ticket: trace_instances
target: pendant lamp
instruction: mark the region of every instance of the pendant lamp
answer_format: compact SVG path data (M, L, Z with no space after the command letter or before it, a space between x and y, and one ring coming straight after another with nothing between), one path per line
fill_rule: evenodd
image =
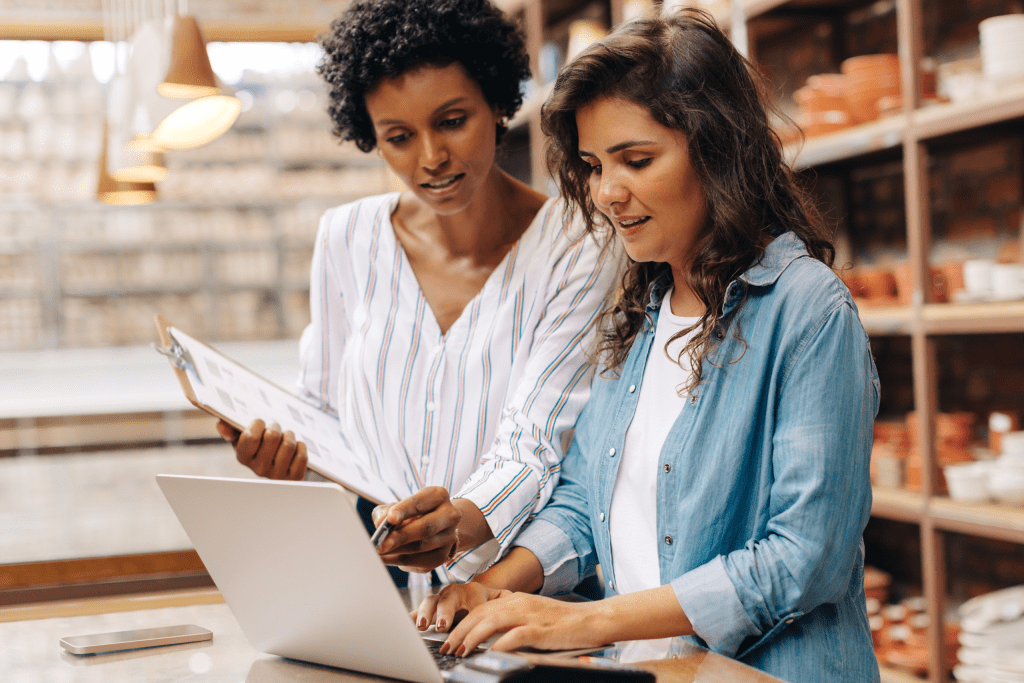
M219 94L200 97L187 102L176 109L161 121L154 130L152 137L154 143L163 149L186 149L200 146L209 143L230 129L241 112L242 102L225 86L217 79Z
M175 15L170 21L172 22L170 60L167 73L162 83L158 85L158 92L163 96L178 99L191 99L204 96L215 96L221 94L208 55L205 42L196 18L192 15Z
M159 115L152 117L156 123L152 130L151 141L162 149L187 149L207 144L227 131L234 123L241 112L242 104L229 88L220 81L213 72L199 26L192 15L177 15L169 20L171 27L167 32L170 37L170 54L167 74L157 87L157 97L165 103L176 101L166 98L189 99L184 103L175 105L170 110L164 105L150 104L160 109Z
M107 171L107 149L109 141L109 136L106 121L104 127L103 144L101 148L98 173L97 194L98 199L105 204L122 206L146 204L152 202L156 199L156 188L154 182L122 182L115 180Z
M157 182L166 178L167 171L163 156L162 150L151 145L145 146L134 144L131 121L138 113L138 94L131 79L127 76L118 74L112 79L108 87L108 125L106 149L106 157L107 171L113 180L121 182Z

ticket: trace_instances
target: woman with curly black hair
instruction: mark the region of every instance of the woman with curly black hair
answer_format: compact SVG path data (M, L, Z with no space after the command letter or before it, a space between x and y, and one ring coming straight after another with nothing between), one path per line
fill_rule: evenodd
M780 141L769 125L767 97L758 75L706 13L691 10L626 25L564 67L542 112L543 129L551 136L550 162L570 206L580 207L591 230L610 225L631 259L600 341L602 372L581 415L553 498L521 533L506 557L471 583L448 587L419 606L418 624L450 620L470 609L441 650L462 655L496 632L506 631L492 648L579 648L637 639L667 639L658 646L669 651L677 635L789 681L878 681L865 604L862 534L872 507L868 468L880 388L868 341L849 292L831 269L834 252L820 217L783 159ZM606 599L572 604L528 593L563 593L600 564Z
M566 436L587 398L593 370L585 351L594 339L595 321L619 272L620 260L580 230L565 225L561 206L509 176L495 164L496 146L522 102L521 83L530 75L522 32L485 0L358 0L336 21L322 43L325 54L319 70L329 84L334 133L368 153L375 149L409 189L357 201L328 211L321 221L312 268L311 323L301 338L301 388L309 399L337 414L352 454L390 486L398 503L376 509L377 524L385 517L396 527L379 548L384 562L418 572L438 571L440 581L469 578L504 552L526 518L542 508L556 485ZM258 420L241 434L222 423L222 434L234 443L238 459L260 475L276 478L302 478L306 469L306 445ZM369 527L371 504L359 502Z

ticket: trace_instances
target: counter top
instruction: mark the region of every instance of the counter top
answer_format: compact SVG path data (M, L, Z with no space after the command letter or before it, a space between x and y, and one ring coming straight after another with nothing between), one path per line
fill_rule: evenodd
M248 643L231 613L215 591L199 591L188 594L144 598L134 602L124 598L66 603L0 610L0 668L6 681L58 681L62 683L138 683L156 681L163 683L337 683L352 681L386 680L363 674L289 660L256 652ZM778 679L680 640L672 646L673 658L657 661L629 662L654 672L659 683L779 683ZM178 624L196 624L214 631L213 641L99 655L76 656L67 653L58 645L61 637ZM638 650L625 643L611 653L627 661L627 652L643 652L642 642Z

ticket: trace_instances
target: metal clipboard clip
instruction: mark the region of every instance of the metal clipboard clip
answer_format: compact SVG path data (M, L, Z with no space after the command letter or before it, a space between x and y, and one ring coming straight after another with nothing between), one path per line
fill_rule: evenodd
M172 342L170 347L164 347L160 346L155 343L150 344L156 351L167 358L174 367L187 373L192 377L194 381L202 385L203 383L199 375L192 358L187 348L183 347L179 342L172 337Z

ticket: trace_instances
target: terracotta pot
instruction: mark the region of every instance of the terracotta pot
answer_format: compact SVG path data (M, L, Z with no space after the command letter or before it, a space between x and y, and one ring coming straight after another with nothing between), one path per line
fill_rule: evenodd
M905 452L908 442L907 426L905 421L887 420L878 420L874 424L873 440L877 443L883 443L891 446L898 452Z
M969 443L976 420L976 414L968 412L957 412L953 413L941 413L937 415L935 421L936 438L937 448L964 449Z
M892 271L884 268L863 268L860 273L860 282L865 298L869 300L890 299L896 299L896 281Z
M887 53L879 54L861 55L848 58L841 63L841 72L846 75L864 71L885 71L899 73L899 60L897 54Z
M921 456L915 451L911 450L909 455L906 460L906 475L903 481L903 487L913 492L920 493L922 489L921 474Z
M955 293L964 290L963 265L963 261L948 261L938 266L938 269L942 274L945 280L947 300L951 301L955 300Z
M863 298L864 294L860 271L855 268L848 268L839 272L840 277L851 293L854 298Z

